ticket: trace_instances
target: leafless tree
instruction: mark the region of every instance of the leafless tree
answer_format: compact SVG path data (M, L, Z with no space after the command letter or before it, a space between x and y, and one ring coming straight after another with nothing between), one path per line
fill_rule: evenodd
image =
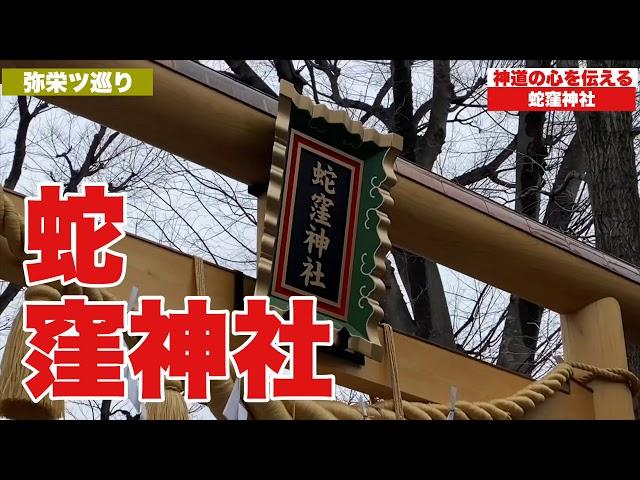
M428 60L353 61L317 60L207 61L208 65L275 98L280 78L292 82L297 90L335 108L341 108L368 126L404 136L403 157L530 218L639 266L640 222L638 218L638 158L640 122L639 114L598 114L489 112L486 105L486 73L489 66L576 66L576 60L528 60L480 61ZM44 179L64 182L67 191L75 191L84 180L107 181L111 190L128 192L130 231L221 265L252 273L255 269L257 203L245 186L187 161L40 102L16 99L0 118L0 128L16 136L15 149L0 143L0 158L11 159L0 170L17 182L6 186L30 193L30 184ZM385 320L399 330L457 349L467 355L538 377L554 364L553 357L562 351L558 314L396 247L387 258ZM100 418L101 408L109 418L122 416L122 406L95 404L88 416ZM345 392L345 402L361 401L358 393ZM600 61L592 65L610 65L612 61ZM27 132L17 141L21 128Z

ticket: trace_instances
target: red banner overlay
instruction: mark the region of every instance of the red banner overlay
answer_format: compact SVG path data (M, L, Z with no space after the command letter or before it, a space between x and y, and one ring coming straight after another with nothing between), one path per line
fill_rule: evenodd
M332 321L316 319L316 297L293 297L289 299L289 318L285 320L270 308L268 297L246 297L243 311L211 310L210 297L186 297L183 310L165 310L163 296L143 296L139 298L137 311L129 312L125 301L89 301L85 295L65 295L59 302L24 301L23 327L30 335L27 341L29 349L21 363L34 372L22 382L34 403L48 395L53 399L126 399L128 387L123 370L128 367L140 383L139 400L145 402L164 401L164 378L185 381L185 399L207 403L210 399L210 381L228 379L232 364L236 375L244 380L244 400L248 402L265 402L269 400L335 399L335 376L316 374L316 347L333 345ZM126 256L111 251L107 248L124 235L126 195L109 193L106 184L87 185L80 193L61 197L61 184L41 185L38 197L27 199L25 228L30 252L39 258L23 263L28 286L59 279L64 285L75 282L83 286L115 285L125 277ZM250 337L238 348L230 352L230 333ZM125 332L139 341L128 353L123 338Z
M488 70L488 86L487 95L489 111L636 111L636 92L638 80L638 69L580 69L524 68L502 69L493 68Z
M502 88L495 87L487 89L489 111L635 111L636 105L636 88L571 88L563 90L551 87L530 89L526 88Z

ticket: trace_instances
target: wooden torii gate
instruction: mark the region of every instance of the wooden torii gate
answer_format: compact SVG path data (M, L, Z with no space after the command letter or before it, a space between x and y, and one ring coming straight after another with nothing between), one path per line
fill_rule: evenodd
M627 368L624 338L640 343L640 272L637 268L576 241L407 162L399 158L396 164L397 183L391 192L395 202L390 233L393 244L561 313L565 359L583 362L602 368ZM191 61L32 61L0 60L0 67L154 68L154 97L47 97L48 102L257 188L268 182L277 106L277 100ZM471 401L484 401L513 394L530 383L531 379L469 358L459 353L404 334L396 334L397 363L403 399L448 403L450 387L456 385L459 397ZM112 291L124 299L134 284L144 295L165 295L167 308L181 308L184 296L196 294L193 260L187 255L130 234L115 247L130 257L124 282ZM626 385L595 380L587 386L572 380L567 387L527 414L524 418L569 419L633 419L631 395ZM335 373L338 384L383 397L390 397L390 364L367 359L363 367L327 354L320 354L319 373ZM253 294L253 279L227 269L205 263L206 288L217 308L232 309L239 307L243 296ZM10 253L5 239L0 236L0 278L24 285L21 263ZM8 191L15 204L22 209L22 196Z

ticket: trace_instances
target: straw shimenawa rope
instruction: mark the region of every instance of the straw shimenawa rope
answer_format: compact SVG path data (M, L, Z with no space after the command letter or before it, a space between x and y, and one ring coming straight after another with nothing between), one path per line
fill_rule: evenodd
M145 403L147 420L189 420L189 414L187 406L183 396L183 386L181 381L164 379L165 400L162 402L149 402Z
M560 390L572 377L586 383L597 379L627 384L634 397L640 390L640 380L632 373L623 369L603 369L578 362L569 362L557 365L549 374L508 397L485 401L472 402L457 401L453 410L455 420L509 420L521 418ZM390 326L384 324L383 329L392 378L393 400L385 400L369 406L354 406L335 401L270 402L264 405L272 405L274 415L269 419L324 420L394 420L400 418L411 420L446 420L452 406L436 403L410 402L401 400L398 379L393 338L393 331ZM274 411L276 404L286 407L286 413ZM575 375L575 370L584 370L588 374L579 378ZM402 404L402 410L398 409L398 404ZM398 415L399 411L403 412L402 416Z
M398 369L395 351L395 345L393 337L393 330L391 325L384 323L383 328L384 340L391 373L391 377L393 397L393 406L396 417L396 419L403 419L404 415L403 406L399 384Z
M594 380L603 380L618 383L622 383L626 384L630 390L633 398L640 393L640 381L637 376L628 370L620 368L610 368L604 369L580 362L569 362L572 367L588 372L587 374L579 379L582 383L588 383Z
M544 378L527 386L509 397L482 402L457 401L454 412L454 420L509 420L521 418L553 395L575 375L574 368L578 370L580 364L565 363L558 366ZM327 419L356 420L396 420L397 416L393 400L386 400L365 408L334 401L318 401L314 402L296 401L295 406L295 419L302 420ZM410 402L402 400L405 420L445 420L452 406L434 403ZM637 392L640 387L637 377L626 374L619 374L606 369L599 369L598 373L589 375L587 380L602 379L608 381L627 383L633 392ZM285 416L278 419L287 419Z
M183 396L184 390L184 386L182 381L165 379L164 384L165 401L161 402L149 402L145 404L148 420L189 420L189 414L187 406ZM194 274L196 286L196 296L206 296L204 272L204 263L202 257L193 256L194 264Z
M20 311L13 323L3 356L0 373L0 416L16 419L56 419L64 416L64 401L51 401L47 396L35 405L31 400L22 386L22 380L31 373L21 362L27 351L26 341L28 336L22 327L22 312ZM6 239L10 251L16 259L21 261L29 257L24 253L24 219L9 197L3 190L0 196L0 236ZM116 299L108 290L84 287L74 284L63 286L58 281L47 285L41 285L28 288L25 294L26 300L44 300L53 301L60 300L61 295L86 295L90 301L112 301ZM147 404L147 418L151 420L156 419L189 420L188 408L182 395L182 381L165 380L165 401ZM202 259L195 258L198 295L203 287L203 268ZM127 338L129 344L132 338Z
M29 351L26 342L31 334L24 331L22 311L19 311L13 323L5 347L0 368L0 416L15 419L58 419L64 416L64 402L59 400L51 400L47 395L37 403L33 402L22 385L22 381L33 372L22 364L22 360ZM32 301L55 301L60 299L60 293L55 289L46 285L40 285L27 288L24 299Z
M195 256L194 259L195 285L196 283L196 295L200 297L206 296L206 282L204 270L204 262L201 257Z
M397 372L397 365L393 366L395 355L393 340L393 330L385 325L383 329L392 375L392 389L394 393L394 400L386 400L367 406L348 405L337 401L272 401L258 404L248 403L247 407L255 419L288 420L393 420L400 418L411 420L446 420L452 406L436 403L412 402L401 400ZM508 397L476 402L457 401L453 410L453 420L506 420L519 419L552 396L573 378L585 383L598 379L627 384L634 396L640 391L640 382L636 376L624 369L603 369L577 362L569 362L557 365L550 373ZM209 405L214 412L222 410L228 396L221 395L218 400L212 400ZM581 377L576 376L576 370L585 370L587 374ZM401 416L397 415L399 411L403 412ZM401 404L402 411L397 407Z
M10 251L16 258L21 260L25 258L24 245L24 220L21 214L16 208L8 195L2 190L0 197L0 236L6 239Z

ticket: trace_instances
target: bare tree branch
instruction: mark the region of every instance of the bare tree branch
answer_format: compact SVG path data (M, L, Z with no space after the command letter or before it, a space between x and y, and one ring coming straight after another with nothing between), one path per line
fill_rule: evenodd
M239 80L273 97L277 97L278 96L254 71L244 60L225 60L226 63L233 72L238 76Z
M517 136L514 136L513 140L490 162L480 167L475 168L467 172L452 179L452 182L456 183L462 186L467 186L477 182L485 178L489 178L496 175L496 173L499 168L515 151L517 143Z

